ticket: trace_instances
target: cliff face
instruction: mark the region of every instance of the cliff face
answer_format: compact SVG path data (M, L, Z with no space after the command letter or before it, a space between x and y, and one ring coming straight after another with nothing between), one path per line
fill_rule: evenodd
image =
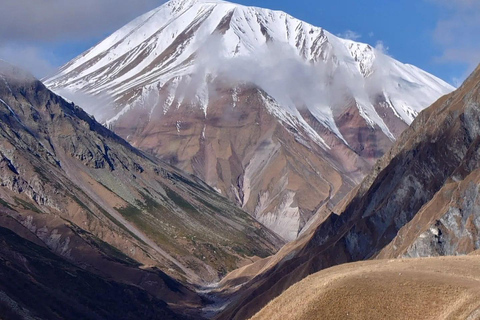
M478 153L480 130L480 68L477 69L455 93L443 97L419 115L410 128L404 132L389 152L377 162L372 173L353 191L323 220L319 217L317 226L313 225L299 240L283 249L274 257L262 262L263 267L253 280L244 287L248 294L241 303L232 304L222 316L239 319L252 315L252 310L257 309L304 276L322 269L342 263L382 257L421 256L457 254L466 254L479 248L479 215L477 210L478 170L479 166ZM241 271L223 282L234 281ZM254 265L243 270L244 274L255 269Z
M431 165L437 167L442 171L449 162L454 169L448 176L444 183L431 199L419 210L414 219L404 226L392 243L381 251L379 257L402 256L408 257L467 254L479 248L480 244L479 237L480 223L478 194L480 167L480 129L478 121L480 117L480 73L478 68L458 90L441 105L437 105L431 112L425 133L432 142L442 146L437 148L443 153L441 157L430 157Z

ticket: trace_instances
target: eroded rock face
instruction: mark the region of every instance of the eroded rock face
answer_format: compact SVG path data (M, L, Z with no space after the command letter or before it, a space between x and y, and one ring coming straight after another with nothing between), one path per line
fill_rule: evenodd
M159 156L182 169L196 174L222 194L233 200L241 207L286 240L293 240L313 214L330 198L339 199L356 184L370 166L368 162L344 144L324 126L315 119L309 120L316 125L321 137L325 137L331 147L320 146L308 138L309 132L292 117L290 123L281 122L264 105L275 102L266 99L265 93L256 88L247 86L237 92L235 108L231 108L231 103L224 103L225 96L210 103L208 120L202 114L191 111L186 113L173 109L155 121L148 122L140 134L130 134L130 128L136 126L129 117L119 119L114 126L114 130L122 135L129 135L132 144Z
M417 214L414 219L403 227L392 243L382 250L379 257L395 257L399 256L412 257L418 257L468 254L480 248L479 234L480 224L478 192L480 184L478 165L479 161L475 161L476 165L473 171L464 172L465 176L455 174ZM477 146L469 149L477 158L478 151Z
M261 270L251 282L246 284L239 303L232 304L219 318L238 319L252 315L251 310L261 307L287 287L309 274L337 264L375 258L386 258L465 254L478 250L479 227L478 194L479 183L480 109L480 66L457 91L440 99L419 115L410 128L405 131L391 149L375 164L373 172L364 179L362 183L343 200L324 221L321 220L299 239L262 264ZM255 269L255 264L243 271Z

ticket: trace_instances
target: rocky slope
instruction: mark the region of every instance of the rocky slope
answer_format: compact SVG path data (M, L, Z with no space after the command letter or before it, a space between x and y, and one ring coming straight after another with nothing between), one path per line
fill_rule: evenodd
M282 12L243 6L223 1L189 0L173 0L131 22L94 47L62 67L58 74L47 80L47 85L57 92L76 101L84 101L95 116L136 147L146 150L199 177L287 240L295 239L310 218L328 200L338 201L361 180L376 159L380 157L422 109L453 88L444 82L413 66L400 63L368 45L338 38L323 29L298 20Z
M224 288L241 283L240 279L252 279L224 312L219 317L223 319L243 319L251 316L264 305L291 285L312 273L341 263L384 257L394 258L408 256L459 255L479 250L479 221L477 193L479 168L478 153L480 130L480 65L458 90L440 99L419 115L410 128L405 131L389 152L377 162L372 173L331 212L325 207L318 219L300 239L286 246L275 256L239 270L224 279Z
M334 267L320 272L306 278L289 289L254 316L252 320L280 320L351 319L477 319L480 315L480 273L478 268L479 256L455 257L383 260L353 263Z
M50 91L40 82L2 61L0 70L0 225L12 230L22 237L30 239L89 272L138 286L156 296L182 309L199 304L201 299L188 288L172 279L199 285L215 281L227 272L255 259L273 254L282 243L274 234L201 181L155 159L146 156L97 122L77 106L64 100Z

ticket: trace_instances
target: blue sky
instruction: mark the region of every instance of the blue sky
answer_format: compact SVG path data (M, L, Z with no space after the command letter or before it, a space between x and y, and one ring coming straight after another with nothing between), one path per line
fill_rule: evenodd
M296 17L324 28L332 33L345 36L351 30L357 41L364 42L374 45L381 41L391 56L405 63L413 64L451 83L463 80L468 73L472 71L472 62L458 59L447 59L444 55L444 51L448 48L437 38L441 36L440 25L445 22L455 20L456 10L464 10L460 7L469 1L459 1L458 7L453 6L454 0L448 5L441 1L409 0L394 1L362 0L310 1L306 0L286 1L263 0L261 5L285 11ZM469 31L465 25L466 37L470 37L480 43L480 20L476 29ZM257 5L260 1L252 0L240 0L241 4L252 5ZM480 6L476 5L471 0L473 9L480 10ZM473 64L480 63L480 54L477 54L478 60ZM476 47L480 52L480 44ZM476 16L480 18L479 11Z
M330 1L298 0L294 1L278 0L235 0L240 4L264 7L284 11L302 20L324 28L332 33L374 45L382 44L390 55L403 62L413 64L455 85L464 79L480 61L480 0L408 0L396 1L374 0L342 0ZM161 0L85 0L80 2L59 0L44 1L26 0L3 0L0 15L0 58L24 67L38 77L42 77L89 48L109 34L139 15L163 3Z

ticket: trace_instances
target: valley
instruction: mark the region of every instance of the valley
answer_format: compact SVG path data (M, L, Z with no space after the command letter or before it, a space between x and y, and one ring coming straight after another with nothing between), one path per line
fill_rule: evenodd
M270 319L476 319L480 317L478 260L480 248L480 65L458 88L415 66L397 61L383 45L359 42L361 36L336 34L278 11L217 0L170 0L132 20L40 81L20 67L0 59L0 319L80 319L251 320Z

